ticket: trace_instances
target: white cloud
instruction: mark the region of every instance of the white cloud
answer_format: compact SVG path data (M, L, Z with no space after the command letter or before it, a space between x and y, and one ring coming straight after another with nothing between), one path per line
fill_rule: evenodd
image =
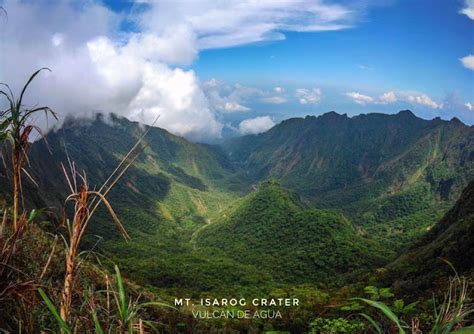
M12 1L1 4L8 10L9 20L2 23L1 62L0 82L7 82L17 91L32 72L40 67L49 66L53 72L41 74L33 84L28 93L26 103L33 105L39 103L50 106L63 118L67 115L89 115L94 111L113 112L131 119L151 124L159 113L160 117L157 125L177 134L199 141L219 137L223 126L218 120L200 86L199 80L193 71L170 67L167 63L183 63L191 61L196 50L177 47L193 40L185 30L177 31L178 36L139 34L130 35L120 39L111 39L116 33L121 18L103 6L88 1L78 9L72 2L37 3ZM187 40L179 46L173 38ZM186 56L178 57L181 52Z
M464 67L465 67L471 70L474 70L474 55L469 55L467 56L460 59L460 60Z
M432 98L425 94L421 93L409 93L405 95L407 101L413 104L417 104L428 107L432 109L439 109L443 107L443 105L436 102L432 100Z
M276 87L274 87L274 89L275 93L279 94L283 94L285 91L286 90L282 87L278 86Z
M239 132L244 135L249 134L256 134L264 132L268 130L274 126L275 124L272 119L268 116L263 116L254 118L250 119L247 119L239 123Z
M300 88L295 90L295 96L298 100L300 104L315 104L321 101L322 95L321 89L319 88L306 89L304 88Z
M356 103L364 106L368 104L375 103L375 99L373 97L356 92L348 92L344 94L349 97Z
M347 5L338 5L329 0L231 0L218 2L210 0L186 1L150 0L142 8L125 13L114 12L98 1L29 1L3 0L2 5L8 12L9 20L1 20L0 59L2 66L0 82L7 82L17 90L34 70L46 66L54 71L50 74L42 74L32 86L25 102L33 104L39 102L50 106L61 115L87 115L96 111L111 112L150 124L160 114L158 125L174 133L195 140L208 140L220 136L222 126L220 112L244 111L249 97L280 103L286 98L283 91L264 92L254 88L234 86L225 96L208 85L201 84L194 71L180 66L189 66L203 49L228 47L261 41L285 39L284 31L327 31L345 29L354 25L365 8ZM134 32L122 31L123 22L134 25Z
M465 0L465 6L460 12L460 13L465 15L471 19L472 20L474 20L474 0Z
M262 102L270 104L281 104L287 102L287 100L285 97L281 96L265 96L267 97L262 97L261 100Z
M260 41L284 39L283 31L318 31L343 29L353 25L358 12L345 6L330 4L323 0L263 1L230 1L220 2L210 1L188 2L150 1L145 10L133 11L127 15L117 14L98 2L86 1L77 7L74 2L22 2L14 0L4 0L2 6L8 11L9 21L0 21L2 32L1 50L2 69L0 80L18 89L28 75L38 68L48 65L54 73L41 76L41 86L35 83L29 93L27 102L48 104L61 115L83 115L95 110L112 112L148 123L155 119L157 114L161 115L158 125L172 132L196 140L204 140L219 136L223 126L218 119L217 110L228 111L246 111L242 96L250 92L242 87L215 106L193 71L171 67L171 65L190 65L202 49L227 47ZM124 19L133 21L138 28L138 32L126 33L119 28Z
M464 106L465 106L467 110L472 111L474 108L473 104L469 102L465 103Z
M434 109L439 109L443 108L443 104L435 102L432 98L427 95L423 93L413 92L402 92L396 93L393 91L389 91L382 94L377 98L367 95L362 94L358 92L349 92L344 94L352 99L356 103L360 105L365 106L371 104L387 104L394 103L398 101L404 101L412 104L416 104Z
M383 93L379 98L379 103L383 104L387 104L396 102L397 101L397 97L395 93L396 92L390 91L389 92Z
M204 140L219 137L222 127L209 107L208 102L200 87L199 82L193 71L187 71L177 68L173 69L160 62L152 62L142 56L132 43L124 46L114 45L108 38L102 37L87 43L90 56L99 75L99 82L109 94L108 98L114 105L127 94L132 86L132 94L126 98L124 104L121 109L127 117L150 125L159 114L159 125L176 134L197 140ZM123 71L124 67L128 71Z
M276 87L271 90L266 90L254 87L246 86L239 84L230 85L228 84L222 83L214 79L212 79L203 83L205 93L209 99L211 106L218 111L243 111L251 109L244 106L250 103L261 102L269 104L281 104L287 102L287 98L284 94L284 89L280 87ZM231 110L234 104L238 104L247 109L237 108L238 110Z
M231 112L243 112L248 111L251 109L249 108L237 103L238 102L226 102L224 105L224 110Z
M356 103L364 106L370 104L388 104L393 103L398 101L398 99L397 94L393 91L389 91L382 94L377 98L375 98L371 96L362 94L358 92L349 92L344 94L349 97Z
M197 49L220 48L271 40L280 40L285 38L283 31L328 31L344 29L352 26L358 14L357 9L331 3L325 0L281 0L277 1L265 0L261 1L243 0L215 1L211 0L187 1L149 0L150 10L144 12L137 20L142 30L161 35L165 32L173 32L178 27L185 27L193 32Z
M244 112L250 110L250 108L246 107L247 102L251 102L251 100L264 94L260 89L245 86L238 84L231 85L220 82L214 78L204 82L202 85L203 90L209 102L210 108L217 112L222 112L226 113L235 112Z

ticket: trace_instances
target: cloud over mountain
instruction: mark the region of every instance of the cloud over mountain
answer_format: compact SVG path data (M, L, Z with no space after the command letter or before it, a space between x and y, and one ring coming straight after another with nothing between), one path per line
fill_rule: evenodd
M262 116L254 118L250 119L247 119L243 121L239 124L239 132L244 135L251 134L256 134L264 132L268 130L274 126L275 124L273 120L268 116Z
M229 112L245 111L249 108L236 100L224 100L218 107L204 92L201 83L193 70L176 67L191 64L202 49L229 47L261 41L285 39L283 31L323 31L344 29L351 26L357 18L357 12L340 5L321 0L273 1L228 1L224 2L204 1L189 2L149 1L137 1L129 13L114 12L103 4L95 1L75 2L25 2L6 0L1 4L8 12L8 20L0 18L2 45L0 81L9 83L16 91L33 71L46 65L54 71L40 78L41 84L35 83L26 101L32 105L40 101L53 107L63 119L67 115L85 115L98 111L115 113L150 124L160 114L159 125L174 133L196 140L208 140L220 136L223 125L216 113L218 109ZM133 29L122 29L125 24Z

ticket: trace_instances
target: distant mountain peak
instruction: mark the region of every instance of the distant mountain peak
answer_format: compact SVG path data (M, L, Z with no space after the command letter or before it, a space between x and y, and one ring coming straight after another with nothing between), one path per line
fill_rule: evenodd
M330 111L328 112L323 114L317 117L320 119L347 119L348 117L346 113L342 114L340 114L334 111Z
M397 115L403 116L406 117L410 117L417 118L417 117L411 110L405 109L407 110L403 110L399 111Z
M463 122L456 117L453 117L450 121L450 122L461 125L465 125Z

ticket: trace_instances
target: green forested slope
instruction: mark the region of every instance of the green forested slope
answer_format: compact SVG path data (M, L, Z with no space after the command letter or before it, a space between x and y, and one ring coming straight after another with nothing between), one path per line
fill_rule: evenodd
M295 284L307 282L343 282L346 274L357 275L365 269L375 267L385 263L388 254L378 245L359 236L349 221L342 214L332 211L311 209L303 205L275 181L266 181L259 186L258 190L252 193L228 210L224 211L214 223L201 231L197 243L199 247L207 248L214 254L222 254L241 263L256 265L263 270L268 271L278 280Z
M337 208L343 210L367 235L382 239L392 245L397 245L423 233L429 226L435 223L456 199L467 182L474 177L474 129L463 124L456 119L444 122L438 118L430 121L417 118L409 111L403 111L395 115L377 114L360 115L351 118L331 112L318 117L311 116L286 120L265 133L233 139L222 145L233 162L247 171L256 182L270 176L276 178L286 187L302 196L304 200L320 208Z
M127 270L130 276L142 284L149 284L159 287L177 287L201 291L223 286L235 285L236 279L234 272L237 268L246 278L242 280L242 284L261 287L271 281L269 277L257 272L255 268L239 264L225 258L211 258L194 251L190 241L193 232L205 224L208 219L227 206L240 195L243 183L232 182L235 171L219 148L203 144L195 144L159 128L152 128L145 139L147 147L141 156L127 172L107 197L132 239L128 243L122 239L106 211L99 211L88 230L89 235L82 248L88 250L100 251ZM75 163L77 170L85 172L91 187L100 186L144 131L141 125L112 115L109 120L100 116L93 120L67 120L61 128L48 134L46 142L35 143L31 150L29 172L38 183L38 187L25 179L24 183L28 206L48 208L52 218L62 214L62 207L68 192L65 178L61 169L62 162L68 170L68 158ZM8 189L8 182L2 182L1 186ZM96 245L98 238L103 239Z

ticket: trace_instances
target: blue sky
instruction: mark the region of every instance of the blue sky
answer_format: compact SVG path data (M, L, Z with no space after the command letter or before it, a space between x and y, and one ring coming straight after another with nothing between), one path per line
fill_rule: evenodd
M287 117L293 112L299 115L306 112L319 113L331 110L352 114L378 111L390 113L396 112L401 108L410 108L422 117L431 118L439 115L446 119L457 117L470 124L474 123L474 111L462 108L464 103L474 103L474 72L461 64L460 59L469 54L474 54L474 21L459 13L464 1L426 0L401 0L368 9L365 17L352 28L336 31L307 33L285 32L285 40L203 51L191 66L203 80L214 78L228 82L237 82L264 87L280 86L285 87L321 87L327 92L326 101L312 106L300 106L290 103L277 108ZM376 96L387 91L410 91L423 92L440 103L452 94L458 101L458 110L433 110L424 106L401 103L393 105L355 105L342 96L346 91L355 91L371 96Z
M345 81L360 88L371 89L411 86L418 89L427 89L434 94L443 94L448 87L454 85L467 98L472 92L473 77L471 72L460 66L459 58L474 51L474 23L465 16L459 15L459 2L439 0L411 1L399 1L392 5L372 9L368 12L367 17L351 29L328 32L304 33L285 32L286 39L282 41L270 42L237 47L203 51L192 67L206 80L218 76L226 80L242 81L248 84L254 83L265 84L273 82L285 82L291 84L304 84L325 83L331 85L342 85Z
M395 113L403 109L410 109L420 117L449 119L456 117L468 124L474 124L474 0L229 0L216 2L212 0L155 0L151 1L53 0L34 1L0 0L0 5L7 10L9 19L0 18L0 80L18 89L31 72L46 65L54 71L42 75L28 97L32 103L49 104L64 118L69 115L87 117L97 112L112 112L150 125L160 114L159 126L195 141L216 141L224 136L263 132L285 118L320 114L333 110L351 115L373 112Z

